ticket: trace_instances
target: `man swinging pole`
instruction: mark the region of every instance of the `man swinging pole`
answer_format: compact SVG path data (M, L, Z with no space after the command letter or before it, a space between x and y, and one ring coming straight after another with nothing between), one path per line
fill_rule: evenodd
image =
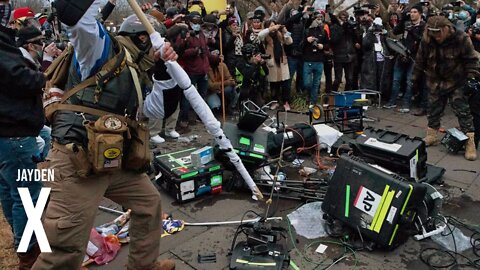
M252 192L254 199L261 199L264 198L248 172L239 157L233 149L231 142L227 139L220 125L220 122L216 119L206 103L192 84L188 76L180 65L175 61L168 61L165 63L168 73L180 88L184 89L185 96L206 127L209 134L211 134L219 145L221 150L225 151L230 160L250 188ZM161 48L164 46L165 42L158 32L156 32L151 26L135 0L128 0L131 7L142 23L146 25L147 32L149 33L153 48L162 52ZM150 100L161 95L160 90L154 88L151 94L146 98L144 112L147 117L156 117L149 109Z

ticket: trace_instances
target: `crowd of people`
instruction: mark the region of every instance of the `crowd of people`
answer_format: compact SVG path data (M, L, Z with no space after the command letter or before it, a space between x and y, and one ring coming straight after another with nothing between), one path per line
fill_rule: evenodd
M466 160L475 160L480 131L479 90L480 12L461 0L437 10L426 1L411 6L393 1L386 12L378 6L369 4L355 6L352 12L335 8L316 9L304 0L290 0L282 6L273 0L269 9L258 7L241 16L232 2L225 10L207 12L203 1L189 1L188 7L180 0L174 0L170 7L162 0L141 6L155 31L168 41L161 49L154 46L159 36L149 34L135 14L125 18L118 28L104 25L117 4L115 0L110 0L103 6L99 0L76 4L68 0L57 0L51 13L35 13L28 7L13 9L8 0L0 0L0 77L0 195L4 214L14 233L14 242L17 247L27 220L16 188L24 186L29 188L35 202L42 186L39 182L15 182L18 169L36 169L38 161L45 168L54 168L60 171L55 181L47 184L53 190L43 222L53 252L40 254L34 239L26 253L18 253L21 269L77 269L81 263L99 200L105 195L133 210L132 217L129 269L174 269L171 261L155 262L159 247L160 197L148 178L137 165L140 151L132 136L140 141L143 131L137 115L143 113L148 117L146 134L152 144L162 144L164 137L177 138L198 120L184 93L185 87L179 83L167 61L176 59L211 110L219 114L224 106L228 115L236 112L241 102L248 99L260 105L275 99L271 109L283 108L289 110L293 90L306 96L310 106L324 102L320 97L333 91L367 89L380 92L385 102L384 108L407 114L416 106L415 116L428 115L427 145L437 144L441 117L449 100L459 122L460 128L468 137L465 154ZM91 164L91 142L98 131L97 119L105 120L105 127L115 130L124 121L131 130L125 152L133 155L124 166L134 170L121 170L108 174L91 174L106 167L122 167L113 153L104 164ZM103 116L111 114L123 121L116 122Z

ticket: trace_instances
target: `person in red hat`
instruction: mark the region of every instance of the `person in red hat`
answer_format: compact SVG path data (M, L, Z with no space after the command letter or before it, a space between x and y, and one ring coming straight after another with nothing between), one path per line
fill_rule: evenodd
M14 28L18 30L25 27L33 26L39 29L41 28L40 24L35 19L35 14L31 8L27 7L22 7L14 10L13 9L12 15L12 19L10 24L12 28Z

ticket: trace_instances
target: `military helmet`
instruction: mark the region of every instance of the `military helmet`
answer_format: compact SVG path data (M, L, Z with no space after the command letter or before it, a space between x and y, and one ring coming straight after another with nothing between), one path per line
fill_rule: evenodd
M146 28L141 22L136 15L129 15L131 16L127 17L121 25L119 31L119 35L134 35L142 33L147 32ZM154 29L158 32L163 36L164 36L166 31L165 27L160 24L155 17L151 16L152 15L145 14L145 17L146 15L148 21L153 25Z

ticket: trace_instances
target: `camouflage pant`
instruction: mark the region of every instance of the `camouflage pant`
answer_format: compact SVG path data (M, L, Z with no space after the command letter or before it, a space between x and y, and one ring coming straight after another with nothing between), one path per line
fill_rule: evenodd
M429 96L428 126L429 128L437 129L441 126L440 122L442 114L444 111L448 101L449 101L456 116L457 116L460 128L464 133L470 132L474 132L474 129L472 116L467 98L463 93L463 89L459 88L451 92L447 93L441 93L441 91L436 91L434 92L430 91Z

